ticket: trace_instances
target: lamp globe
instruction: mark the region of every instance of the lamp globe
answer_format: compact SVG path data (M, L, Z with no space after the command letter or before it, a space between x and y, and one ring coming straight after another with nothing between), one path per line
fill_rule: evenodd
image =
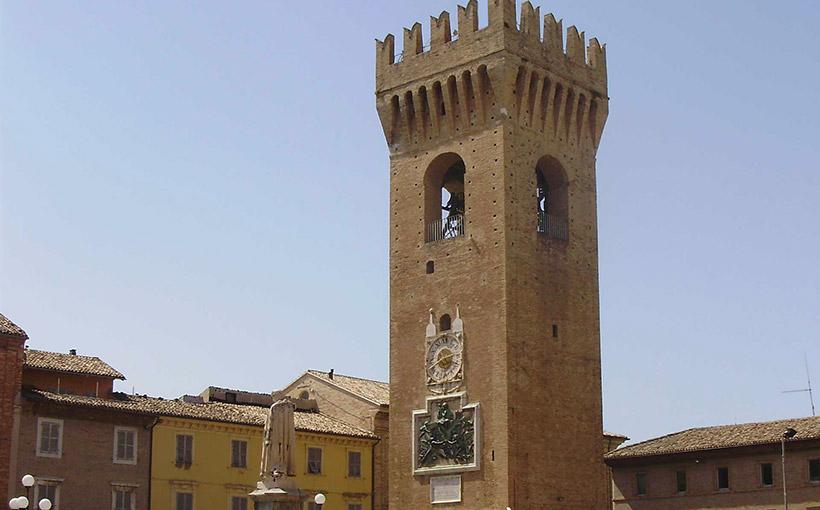
M39 510L51 510L52 506L52 502L50 500L46 499L41 499L38 504Z
M318 505L322 505L325 503L326 499L325 495L321 493L318 493L314 498L314 502Z
M18 508L23 509L28 508L29 504L29 499L25 496L21 496L18 498Z
M27 474L22 477L21 481L23 486L29 488L33 486L35 482L35 478L31 474Z
M17 498L12 498L11 500L10 498L8 505L9 509L14 510L18 510L19 508Z

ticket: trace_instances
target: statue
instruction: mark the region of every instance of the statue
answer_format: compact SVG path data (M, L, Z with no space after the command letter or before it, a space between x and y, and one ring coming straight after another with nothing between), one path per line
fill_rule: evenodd
M273 480L273 486L278 488L280 478L295 475L295 463L294 459L295 439L294 414L295 404L287 397L276 402L272 405L266 418L264 430L262 458L260 468L260 480L264 483Z
M250 493L256 510L300 510L309 493L299 489L295 481L295 427L294 418L295 404L288 396L275 402L270 408L265 421L259 479L256 489Z

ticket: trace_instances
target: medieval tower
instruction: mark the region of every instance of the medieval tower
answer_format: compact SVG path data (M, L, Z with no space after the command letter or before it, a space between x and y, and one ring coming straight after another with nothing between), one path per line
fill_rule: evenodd
M446 11L431 19L429 47L423 40L419 22L404 31L402 52L397 54L392 34L377 42L376 85L377 107L390 153L390 424L389 507L399 510L448 506L470 509L602 509L607 507L603 465L596 206L596 152L608 111L605 50L595 38L585 45L584 34L570 26L565 35L560 21L525 2L518 17L514 0L489 0L487 26L479 29L478 3L474 0L459 8L456 32Z

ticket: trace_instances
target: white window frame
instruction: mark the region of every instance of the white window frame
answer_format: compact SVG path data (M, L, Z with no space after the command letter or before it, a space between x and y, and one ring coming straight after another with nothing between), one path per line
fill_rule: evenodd
M36 440L36 457L62 458L63 442L64 420L60 419L42 417L38 417L37 421ZM47 452L43 452L42 449L41 438L42 440L41 428L44 423L58 424L58 444L57 453Z
M113 454L112 458L114 463L121 464L136 465L138 457L138 429L133 427L127 427L115 426L114 429L113 450ZM122 459L118 457L118 431L131 432L133 435L133 446L134 454L132 459Z
M112 510L116 510L116 500L117 492L126 492L130 493L130 510L136 510L136 486L131 486L112 484Z
M51 501L54 508L60 510L60 492L62 480L43 478L36 478L34 488L34 501L38 502L45 496L40 494L40 486L53 486L55 489L54 501Z

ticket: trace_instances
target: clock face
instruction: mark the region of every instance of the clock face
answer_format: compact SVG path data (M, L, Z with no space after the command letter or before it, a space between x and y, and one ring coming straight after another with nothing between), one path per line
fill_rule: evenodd
M446 382L455 378L460 374L463 362L462 343L457 337L450 335L442 335L433 340L428 346L426 356L426 370L430 382L435 383L441 383Z

